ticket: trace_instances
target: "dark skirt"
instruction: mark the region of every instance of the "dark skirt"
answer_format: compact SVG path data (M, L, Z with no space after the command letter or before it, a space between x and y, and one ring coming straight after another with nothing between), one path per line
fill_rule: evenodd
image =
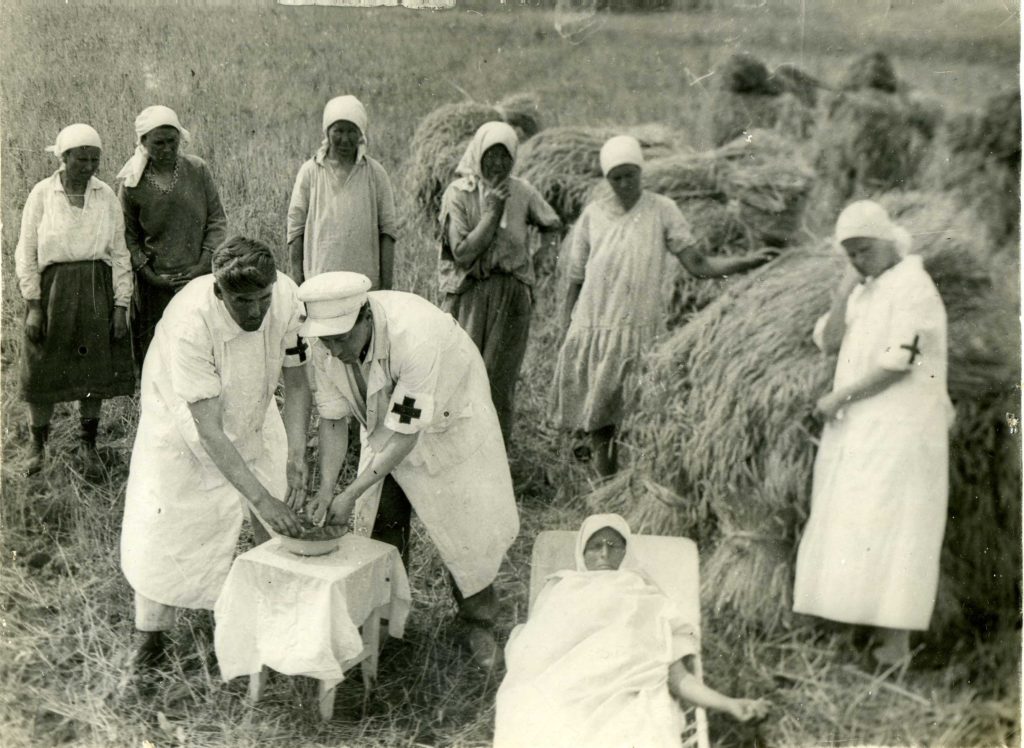
M134 345L135 364L140 372L148 349L154 337L156 325L160 320L165 309L176 293L174 289L166 289L154 286L146 282L140 273L135 273L134 313L132 323L132 333Z
M29 403L45 404L92 398L104 398L132 394L136 388L131 356L131 341L128 335L116 342L112 336L113 295L111 267L101 260L53 264L45 268L41 276L41 301L46 335L41 344L34 343L24 336L20 365L22 398Z

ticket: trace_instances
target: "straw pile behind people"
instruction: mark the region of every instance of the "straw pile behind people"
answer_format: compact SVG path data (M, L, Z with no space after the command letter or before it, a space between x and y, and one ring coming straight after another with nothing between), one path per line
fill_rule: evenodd
M1020 97L1018 89L1011 89L991 97L980 112L966 111L950 117L940 139L940 143L927 170L926 182L955 193L962 202L975 208L987 226L993 243L1009 245L1016 253L1020 231L1021 129Z
M814 78L790 64L782 65L772 74L760 59L746 53L739 53L730 57L720 71L711 106L711 135L714 146L722 145L752 130L775 128L795 139L809 138L814 125L818 83Z
M814 173L800 155L796 143L773 131L756 130L722 147L700 157L700 162L708 165L699 171L678 158L665 159L649 164L645 173L645 185L676 200L691 225L699 251L708 255L752 250L766 246L784 247L797 243L803 238L802 221L808 197L814 184ZM689 315L710 303L721 291L727 281L699 279L680 269L675 280L669 312L669 326L674 327L685 322ZM712 175L717 191L710 189L710 178L698 185L690 173ZM680 183L692 185L688 192Z
M467 101L444 104L431 112L421 120L414 133L410 148L410 159L405 174L406 187L411 193L418 208L427 220L436 220L439 211L441 195L454 177L456 167L469 141L480 126L489 121L504 121L516 128L522 143L541 130L542 124L538 101L531 94L515 94L496 104Z
M828 198L835 206L856 198L897 189L912 189L919 184L919 172L929 150L943 110L936 103L908 93L897 79L891 63L884 54L875 52L854 61L840 92L831 102L826 121L817 133L815 165L822 180L829 188Z
M714 549L703 571L707 604L742 624L774 629L789 617L796 538L808 514L815 440L821 426L812 416L815 400L830 387L835 363L821 355L809 340L815 319L827 310L845 261L830 245L798 248L732 284L720 297L648 355L637 406L624 426L627 460L691 504L681 517L710 516L709 522L689 523L705 549ZM1013 611L1020 565L1019 514L1020 471L1004 432L1005 399L1019 377L1019 363L995 321L1015 306L1014 300L995 298L988 270L971 239L977 221L944 195L923 194L888 198L894 217L911 231L945 301L950 322L950 387L959 415L952 441L950 523L943 562L943 595L935 623L948 626L964 615L959 603L967 604L967 614ZM641 520L650 507L620 507ZM1003 449L989 451L997 441Z

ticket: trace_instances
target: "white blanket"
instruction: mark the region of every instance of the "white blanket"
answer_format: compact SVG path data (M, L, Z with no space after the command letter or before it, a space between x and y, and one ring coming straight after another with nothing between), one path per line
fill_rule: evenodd
M621 569L617 571L565 572L554 576L539 598L529 622L515 629L506 649L507 674L497 694L495 748L578 748L607 748L679 746L683 715L668 692L667 681L669 664L698 650L694 628L681 620L669 599L639 573Z

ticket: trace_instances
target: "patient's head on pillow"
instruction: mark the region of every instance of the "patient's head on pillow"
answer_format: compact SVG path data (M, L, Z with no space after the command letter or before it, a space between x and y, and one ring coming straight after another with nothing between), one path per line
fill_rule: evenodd
M627 541L620 533L611 527L606 526L596 531L587 539L583 553L586 569L590 571L605 570L618 570L625 556Z

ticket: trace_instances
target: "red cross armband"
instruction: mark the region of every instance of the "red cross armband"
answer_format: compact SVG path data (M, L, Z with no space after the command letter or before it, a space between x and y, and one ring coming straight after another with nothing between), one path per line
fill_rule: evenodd
M295 333L294 337L289 334L286 338L285 356L283 364L285 367L289 367L301 365L305 363L309 357L310 350L308 341L304 339L299 335Z
M384 425L389 429L398 433L410 434L420 432L431 423L434 417L434 399L432 394L411 392L399 382L393 391L384 420Z

